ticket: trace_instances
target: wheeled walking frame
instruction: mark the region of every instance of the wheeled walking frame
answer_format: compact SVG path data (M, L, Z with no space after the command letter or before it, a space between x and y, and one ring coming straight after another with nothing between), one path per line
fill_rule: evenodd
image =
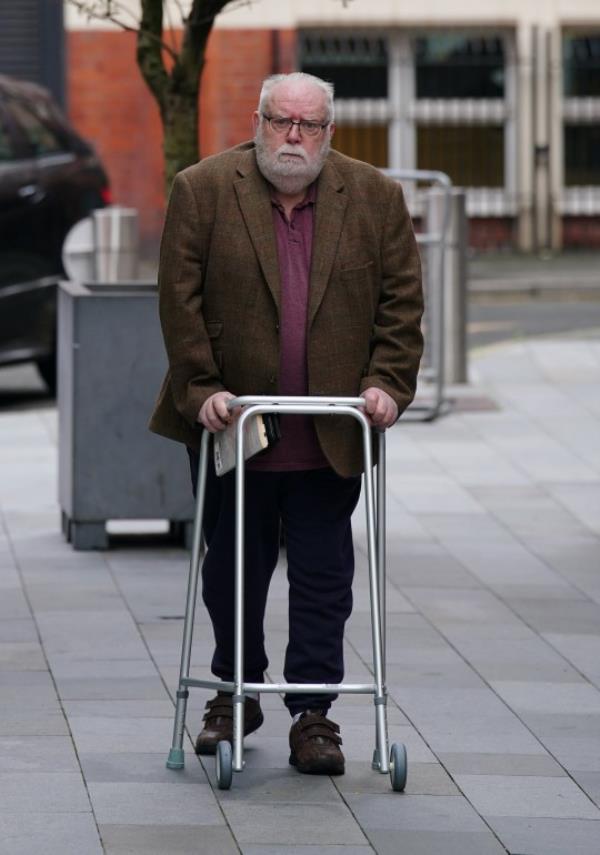
M172 746L167 761L168 769L184 768L183 740L189 688L210 688L233 693L233 747L225 739L218 743L216 753L216 778L219 789L230 789L233 771L243 771L243 723L245 692L332 694L373 694L375 709L375 746L371 767L383 774L389 773L393 790L404 791L407 775L406 750L404 744L394 743L388 753L385 669L385 432L378 432L378 458L376 488L374 482L370 425L362 410L365 403L363 398L288 397L242 396L229 401L228 408L243 407L236 426L236 503L234 638L234 682L193 679L189 677L193 628L201 553L203 519L210 433L205 431L201 441L196 504L181 660L179 687L177 692ZM362 427L364 459L364 477L372 632L374 682L363 684L250 683L243 680L244 644L244 423L255 415L265 413L312 415L333 414L354 417Z

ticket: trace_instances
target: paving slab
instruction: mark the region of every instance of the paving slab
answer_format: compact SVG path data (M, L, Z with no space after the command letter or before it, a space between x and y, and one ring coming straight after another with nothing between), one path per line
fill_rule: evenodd
M569 634L559 633L543 633L544 639L558 651L581 672L584 677L600 688L600 631L598 635L573 633Z
M581 680L577 682L549 682L503 681L495 680L490 683L496 691L511 708L521 713L530 712L548 714L564 714L576 716L593 714L600 715L600 690Z
M190 746L185 744L185 767L180 770L166 769L166 762L169 746L165 747L162 754L156 753L80 753L78 756L86 781L90 782L141 783L166 783L174 785L186 784L191 785L195 783L205 785L209 782L206 773Z
M194 783L186 784L131 782L88 782L89 795L98 824L133 825L175 825L217 826L225 824L210 787Z
M397 793L360 795L346 794L346 801L360 825L366 830L394 830L400 833L405 830L419 831L458 832L487 832L487 827L475 810L463 796L403 795Z
M539 736L548 752L552 754L561 765L569 772L575 771L600 772L600 740L598 740L597 735L584 737L558 736L549 734Z
M69 736L69 730L67 722L62 712L53 708L48 711L26 708L12 703L9 707L4 707L0 716L0 737L55 736Z
M29 811L36 813L57 813L92 812L83 779L80 772L41 772L28 770L27 772L18 772L12 771L0 773L0 811L5 813Z
M471 753L545 754L544 749L539 741L490 689L430 689L407 687L402 691L402 705L407 714L434 752Z
M28 671L10 671L0 671L0 691L1 703L8 705L14 702L19 704L24 708L28 708L35 702L36 706L45 707L58 704L55 687L48 670L34 672Z
M36 628L32 618L22 618L20 619L4 619L0 624L0 645L6 642L35 643L38 641Z
M92 717L73 716L69 719L72 735L78 752L127 753L138 753L147 752L164 754L170 747L173 728L173 721L171 717L154 718L142 717L90 716Z
M409 758L408 774L405 793L423 795L459 795L458 788L444 768L439 763L420 763ZM364 764L353 761L346 763L346 770L344 775L335 779L335 785L338 791L343 794L362 794L377 793L390 794L391 790L390 778L388 774L382 774L374 771Z
M312 776L310 787L306 787L306 777L300 774L287 763L287 767L273 768L248 767L240 774L236 774L232 789L218 794L223 807L232 802L243 802L247 804L271 802L319 804L331 803L339 805L339 793L332 778L328 776Z
M134 855L139 852L148 855L210 855L237 855L239 850L229 830L222 826L176 824L171 826L155 825L132 825L102 824L99 828L105 855Z
M600 811L572 780L566 777L545 777L501 775L465 775L461 774L454 777L458 785L478 812L485 817L494 816L546 817L600 820Z
M297 844L299 833L302 837L303 843L318 846L325 846L329 844L358 844L364 846L367 842L363 831L350 810L344 804L300 804L281 802L275 804L255 803L249 804L242 802L231 801L225 805L223 800L223 807L228 823L242 849L245 844Z
M506 849L491 832L479 832L475 833L455 831L451 832L424 830L401 829L401 831L368 829L368 835L369 841L378 855L439 855L497 855L506 855Z
M580 855L598 855L600 835L600 822L592 820L562 819L548 818L488 817L489 823L509 852L521 855Z
M374 849L369 845L332 844L304 845L282 845L278 844L270 845L258 845L251 844L242 846L241 852L245 855L372 855Z
M0 671L14 670L21 671L46 671L46 664L42 649L37 641L5 641L0 643Z
M60 736L30 734L25 736L0 737L0 773L9 772L79 772L79 764L70 735Z
M92 813L79 813L71 812L49 813L23 809L9 813L0 811L0 854L5 855L37 855L42 852L46 855L99 855L103 853L96 825Z
M596 772L588 772L571 770L570 774L576 782L595 804L600 807L600 771Z
M506 775L510 776L521 775L538 777L565 776L567 771L548 754L541 754L527 755L496 753L451 753L441 752L438 756L442 764L454 778L459 774L476 775Z

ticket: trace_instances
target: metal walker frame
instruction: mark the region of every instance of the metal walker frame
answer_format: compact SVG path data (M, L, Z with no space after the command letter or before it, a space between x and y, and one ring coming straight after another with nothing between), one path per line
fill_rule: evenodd
M246 692L337 694L373 694L375 709L375 747L371 766L383 774L390 774L392 789L403 792L406 783L407 763L405 745L394 743L388 752L385 673L385 512L385 432L378 432L378 458L376 486L374 482L370 424L362 409L365 403L362 397L345 397L241 396L228 402L228 408L243 407L236 425L236 505L234 635L234 682L190 678L191 647L201 554L203 519L210 433L204 431L200 451L196 507L188 583L179 684L177 693L172 744L166 766L171 769L182 769L184 765L183 741L189 688L210 688L233 693L233 747L225 740L218 742L216 753L216 777L219 789L230 789L233 771L243 771L243 707ZM356 419L362 427L364 460L364 476L373 655L374 682L362 684L286 683L252 683L243 681L244 596L244 424L252 416L264 413L315 415L327 414L346 415Z

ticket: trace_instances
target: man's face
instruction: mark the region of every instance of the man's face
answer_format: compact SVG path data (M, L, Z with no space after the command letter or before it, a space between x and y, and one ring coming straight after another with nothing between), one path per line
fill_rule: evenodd
M253 115L257 159L260 170L279 192L292 195L301 192L315 180L322 168L330 147L330 142L335 126L330 124L313 137L301 132L298 125L292 125L287 132L277 133L263 116L257 112ZM283 83L273 89L266 114L271 117L289 118L297 121L306 120L324 124L327 120L326 98L324 93L315 85L297 82L293 84Z

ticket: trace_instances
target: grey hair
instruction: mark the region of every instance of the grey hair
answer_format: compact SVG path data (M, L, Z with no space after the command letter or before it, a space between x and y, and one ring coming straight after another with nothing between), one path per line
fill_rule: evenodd
M327 122L334 122L334 87L332 83L325 81L318 77L304 72L293 72L288 74L275 74L268 77L263 81L259 99L258 112L263 113L267 111L272 91L277 85L287 82L304 82L312 85L317 88L325 95L326 102Z

